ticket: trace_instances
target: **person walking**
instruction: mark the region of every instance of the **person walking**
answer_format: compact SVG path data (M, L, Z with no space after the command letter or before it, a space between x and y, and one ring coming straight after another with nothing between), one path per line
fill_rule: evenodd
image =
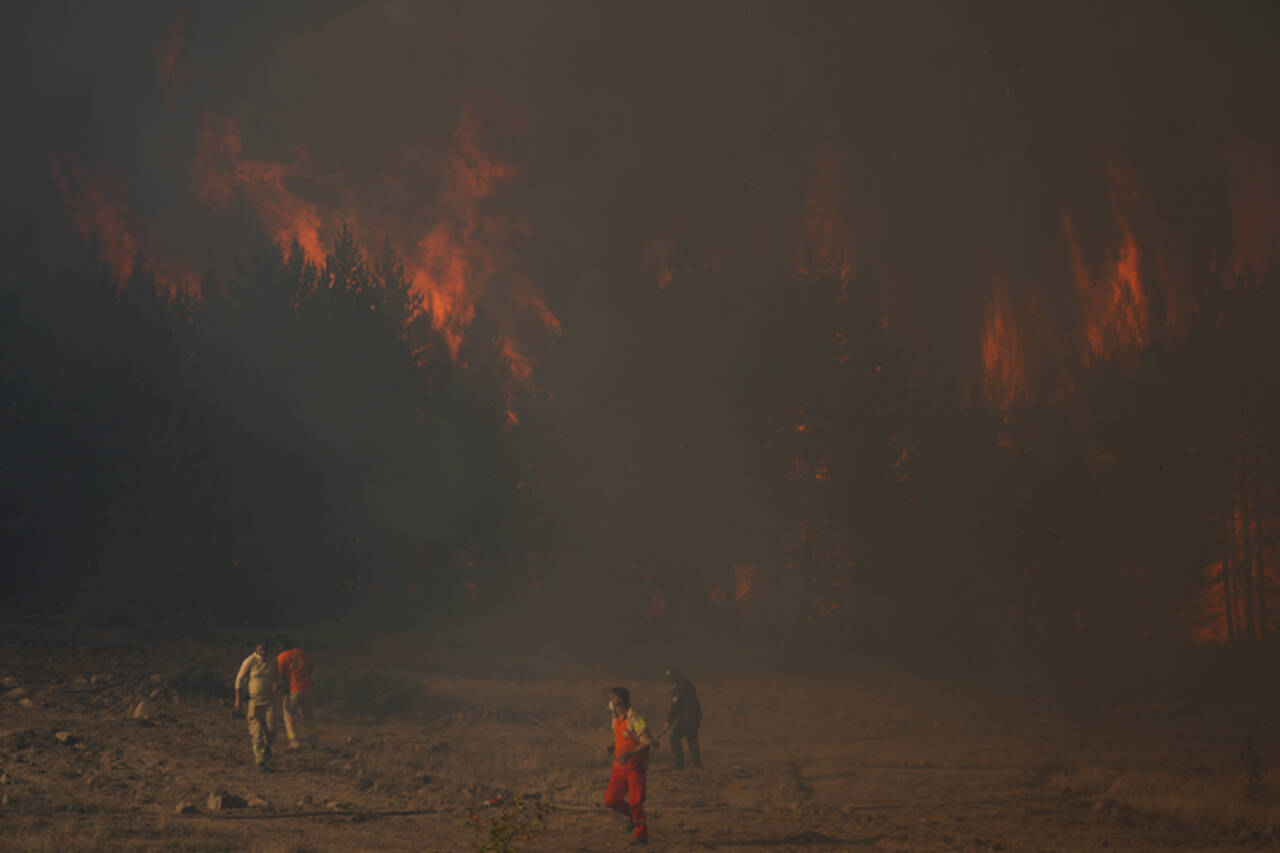
M611 690L609 705L612 716L613 743L605 750L613 755L612 773L604 796L604 804L609 808L628 817L628 829L633 832L633 844L646 844L648 839L644 807L649 750L656 745L643 718L631 708L629 691L624 687L616 687Z
M692 764L695 768L702 769L698 732L702 718L702 713L696 690L690 681L676 668L666 670L666 678L673 686L671 700L669 704L666 725L657 737L659 741L670 731L670 745L676 770L684 769L684 755L681 740L687 740Z
M243 695L247 687L248 704L245 712L255 765L259 771L266 771L275 737L275 706L278 689L277 667L268 659L269 640L263 639L257 643L253 651L242 663L235 681L235 701L234 708L237 712L241 708Z
M281 634L278 638L281 650L277 657L280 680L287 689L283 704L283 715L290 748L296 750L304 740L314 750L318 745L315 718L315 701L312 689L312 674L309 658L303 650L295 647L289 635Z

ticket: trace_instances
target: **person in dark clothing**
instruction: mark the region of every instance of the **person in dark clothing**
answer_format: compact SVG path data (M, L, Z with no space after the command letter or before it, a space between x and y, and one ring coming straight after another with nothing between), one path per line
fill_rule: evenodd
M660 741L667 732L671 732L670 743L676 769L684 769L684 755L681 740L687 740L692 763L695 768L702 768L698 734L702 716L700 704L693 684L676 669L672 668L666 671L667 680L673 685L672 695L668 709L666 726L656 739Z

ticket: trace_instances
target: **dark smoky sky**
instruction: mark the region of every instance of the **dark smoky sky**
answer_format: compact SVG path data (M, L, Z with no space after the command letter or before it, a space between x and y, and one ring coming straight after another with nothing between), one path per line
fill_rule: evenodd
M1271 43L1280 19L1275 3L1102 3L434 3L381 0L344 3L8 3L3 18L7 219L58 216L61 203L49 180L48 152L66 151L119 180L145 251L198 264L209 252L241 241L254 222L244 206L212 211L193 198L191 173L203 115L237 120L248 159L309 164L290 175L290 188L327 216L411 247L438 216L454 126L468 101L493 96L510 114L487 139L489 153L518 165L520 174L487 203L492 211L522 220L528 231L515 252L523 273L563 323L562 350L573 351L576 341L609 341L608 326L628 322L619 291L656 286L643 264L646 245L671 232L690 251L744 258L763 241L784 254L799 243L805 201L824 153L838 162L832 195L848 227L856 264L881 288L889 320L924 354L974 370L992 269L1001 270L1016 306L1035 306L1042 336L1072 339L1071 262L1061 229L1064 212L1074 221L1086 256L1100 264L1109 247L1109 162L1130 171L1142 206L1129 220L1144 247L1159 245L1180 278L1192 282L1230 251L1232 152L1244 141L1274 156L1277 135L1277 73ZM538 325L519 318L516 291L489 288L492 309L510 324ZM177 51L171 75L157 80L157 52L168 38ZM530 352L547 358L547 342L529 343Z

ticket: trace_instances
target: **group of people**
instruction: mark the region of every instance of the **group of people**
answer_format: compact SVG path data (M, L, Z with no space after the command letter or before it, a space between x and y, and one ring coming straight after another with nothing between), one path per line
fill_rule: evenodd
M688 743L692 763L697 769L702 767L698 733L703 715L694 685L676 669L667 669L666 678L673 686L665 727L655 738L649 731L646 721L631 706L630 691L624 687L613 687L609 700L614 740L605 750L613 756L612 772L604 798L605 806L627 817L627 829L633 836L633 843L646 844L648 837L644 807L649 753L657 749L667 732L671 733L671 748L676 770L684 769L683 740Z
M252 653L243 661L235 681L235 712L242 708L242 699L247 689L248 701L245 711L255 765L261 771L267 770L276 734L276 708L281 707L290 749L299 748L304 742L313 748L317 746L315 710L310 661L305 652L295 647L290 637L283 634L276 639L281 651L273 658L269 657L271 641L265 638L257 643Z
M685 768L683 743L687 742L693 767L702 768L699 738L702 711L694 685L675 668L665 671L672 690L664 728L654 737L643 717L632 708L630 692L626 687L613 687L608 703L612 718L613 741L605 750L613 756L612 772L604 797L605 806L624 815L634 843L647 844L648 836L644 807L649 753L659 747L662 738L670 733L670 745L676 770ZM246 689L249 698L245 712L255 765L260 770L266 771L276 733L275 718L277 706L281 707L290 748L299 748L304 742L314 748L317 744L310 662L305 652L295 647L288 634L277 637L280 650L273 660L269 655L271 641L263 638L241 665L235 683L235 711L240 710Z

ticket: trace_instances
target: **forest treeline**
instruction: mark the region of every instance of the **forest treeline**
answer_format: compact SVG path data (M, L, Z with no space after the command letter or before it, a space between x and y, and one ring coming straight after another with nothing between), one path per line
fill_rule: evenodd
M1260 644L1277 628L1275 505L1277 412L1277 288L1249 273L1207 290L1188 324L1118 358L1072 369L1065 394L990 405L955 373L913 355L875 316L866 285L831 269L691 268L660 288L615 286L564 310L577 323L527 386L512 380L498 331L481 310L456 357L414 301L401 261L388 246L369 257L344 229L321 267L263 237L237 260L208 262L199 298L172 296L140 262L126 282L115 281L92 246L50 255L15 239L4 264L0 338L4 595L12 602L241 625L374 613L386 624L420 624L438 614L500 603L665 626L726 624L832 636L860 648L899 644L1104 650L1179 643L1197 635ZM588 324L595 309L626 317L605 344L628 357L622 374L601 375Z
M127 281L115 281L92 246L57 260L20 254L6 272L3 290L4 439L3 486L7 593L20 600L155 617L258 624L308 620L374 604L390 615L429 613L429 603L450 600L476 562L492 556L515 508L515 461L504 450L506 362L482 314L456 365L442 339L413 303L401 263L388 249L369 259L345 229L321 268L307 263L298 245L286 251L264 238L234 263L205 270L200 298L171 294L140 261Z

